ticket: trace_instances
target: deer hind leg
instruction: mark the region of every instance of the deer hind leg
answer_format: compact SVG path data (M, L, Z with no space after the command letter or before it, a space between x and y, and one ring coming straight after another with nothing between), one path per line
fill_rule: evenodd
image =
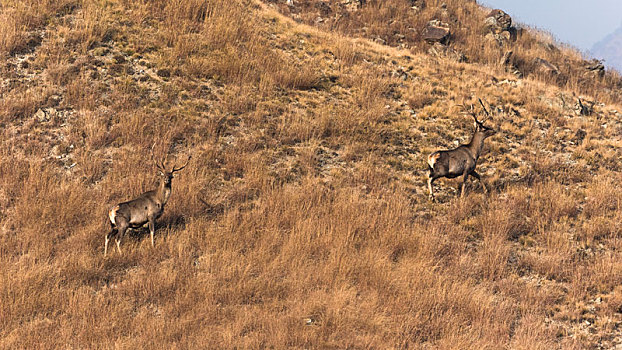
M105 241L104 256L108 255L107 254L107 250L110 239L115 236L118 232L117 228L111 222L111 230L105 236Z
M482 180L480 175L475 171L472 171L470 175L471 175L476 178L483 188L484 192L487 193L488 193L488 190L485 184Z
M431 174L431 170L429 174L428 173L428 178L427 182L429 193L429 198L431 201L435 201L435 200L433 192L433 183L436 178Z
M105 238L105 242L104 257L107 255L107 251L108 245L110 238L110 237L114 236L115 230L114 228L110 233L106 234Z
M120 246L122 240L129 226L129 225L126 220L117 220L117 231L118 231L116 239L116 244L119 254L123 254L122 253Z

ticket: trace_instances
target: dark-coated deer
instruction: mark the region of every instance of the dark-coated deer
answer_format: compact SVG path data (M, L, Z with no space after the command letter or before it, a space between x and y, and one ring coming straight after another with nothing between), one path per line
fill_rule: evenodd
M428 179L427 183L428 185L430 199L434 202L434 197L432 185L435 180L442 177L451 178L462 176L463 180L461 188L461 197L465 196L465 189L469 174L479 180L485 192L487 192L487 188L482 181L480 176L475 170L477 162L483 148L484 140L488 137L493 135L497 132L491 128L484 125L483 123L490 118L490 115L480 99L479 101L488 117L482 121L479 121L471 106L470 114L474 118L475 124L475 130L470 142L451 150L447 150L437 151L429 155L427 160L429 168Z
M118 251L121 254L120 244L126 232L130 228L137 228L141 227L147 223L149 227L152 247L154 246L154 241L155 221L162 215L164 208L171 194L171 183L174 173L179 171L186 167L191 157L190 155L185 164L179 168L174 165L168 172L164 165L164 158L159 163L154 159L160 179L158 188L144 193L132 200L118 204L109 211L109 218L111 227L111 231L105 236L105 244L104 255L106 257L109 240L115 236ZM153 146L152 148L152 158L153 156Z

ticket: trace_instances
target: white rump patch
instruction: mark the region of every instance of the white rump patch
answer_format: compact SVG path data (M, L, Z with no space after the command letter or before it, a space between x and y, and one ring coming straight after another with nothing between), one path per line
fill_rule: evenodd
M430 154L428 157L428 162L429 166L433 169L436 162L440 156L439 152L434 154Z
M109 211L109 216L110 220L113 225L116 225L115 216L116 218L116 212L119 208L119 206L117 205Z

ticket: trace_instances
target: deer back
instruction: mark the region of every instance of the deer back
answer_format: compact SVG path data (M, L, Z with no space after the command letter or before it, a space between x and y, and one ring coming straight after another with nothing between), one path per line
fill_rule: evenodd
M115 211L117 216L121 215L127 219L130 225L135 226L141 226L148 222L150 217L157 218L162 215L164 204L159 201L157 197L157 190L156 190L146 192L134 199L126 202L120 203Z

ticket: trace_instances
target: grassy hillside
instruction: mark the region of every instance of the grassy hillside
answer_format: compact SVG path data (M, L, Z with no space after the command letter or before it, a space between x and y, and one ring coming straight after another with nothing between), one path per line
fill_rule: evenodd
M22 1L1 0L0 13L0 247L0 348L312 348L565 349L608 348L622 343L622 194L614 189L622 179L619 77L609 73L594 82L572 75L580 69L579 55L566 48L558 51L560 59L568 57L565 82L536 74L517 74L462 48L471 59L461 63L427 54L427 50L383 43L352 31L355 25L328 27L308 24L304 5L294 17L281 2L196 0ZM190 164L173 181L173 193L156 231L156 247L152 248L146 230L138 230L123 242L124 254L102 255L108 208L156 186L155 168L149 152L155 141L155 155L168 157L170 163L193 156ZM473 104L482 97L495 117L488 123L500 132L488 140L478 170L493 192L485 196L475 181L465 199L457 198L457 180L437 180L437 203L428 202L425 186L425 156L433 151L468 141L474 125L459 105ZM365 6L353 14L357 26L375 28ZM396 11L417 23L428 22L421 14ZM586 116L576 112L577 96L591 109ZM512 45L534 59L521 39ZM442 11L441 5L429 0L425 11ZM469 40L458 36L453 46L468 48ZM461 2L448 0L446 10L458 9Z

